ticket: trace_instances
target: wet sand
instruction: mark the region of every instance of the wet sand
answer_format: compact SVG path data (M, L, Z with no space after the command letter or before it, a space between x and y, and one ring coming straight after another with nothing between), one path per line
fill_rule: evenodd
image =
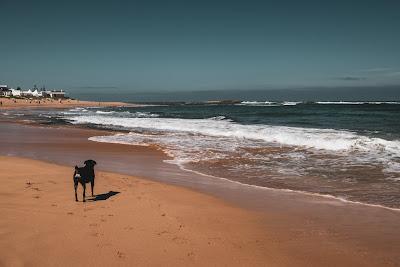
M110 184L120 184L120 188L129 189L123 182L137 179L126 175L140 176L148 180L162 182L167 193L159 196L157 192L151 197L157 197L160 205L165 206L172 194L180 204L188 208L179 212L179 216L189 216L189 210L195 214L200 214L190 222L202 225L192 231L197 235L203 236L211 221L221 222L222 228L217 232L230 236L234 233L247 229L238 240L248 240L241 243L235 243L253 262L239 261L231 262L238 252L228 251L232 254L232 258L221 256L222 261L217 262L211 261L219 257L205 256L202 247L195 246L200 256L197 261L186 261L179 265L248 265L293 266L399 266L400 258L398 251L400 244L400 212L376 207L347 203L332 199L277 190L268 190L184 171L173 165L162 162L168 158L160 151L155 148L88 142L88 136L111 134L103 131L65 127L38 127L8 123L0 123L0 143L2 155L33 158L44 161L70 166L89 158L94 158L98 163L98 170L116 172L124 175L110 174L109 184L105 183L105 179L99 179L97 184L105 190L99 191L120 190L111 188ZM68 219L69 208L85 209L86 206L75 206L72 197L71 167L59 169L66 176L65 181L56 191L65 190L66 196L60 200L60 210ZM210 199L207 195L213 196L213 204L206 203L195 205L190 201L180 197L181 192L172 191L178 188L165 185L178 185L186 194L200 196ZM112 211L122 209L122 203L135 202L134 198L117 203L111 202L126 195L121 193L105 201L82 204L94 205L99 213L102 209L97 203L107 203ZM28 201L19 206L15 203L11 205L30 213L32 200L25 195L20 200ZM219 206L218 211L202 214L198 207L204 205ZM14 203L7 197L13 194L13 190L0 194L2 203ZM142 222L138 222L137 213L128 218L120 217L123 222L135 221L140 229ZM77 225L83 224L86 214L81 209L78 217L74 215ZM232 208L239 211L241 215L217 216ZM154 261L137 262L143 264L158 265L158 260L164 254L156 254ZM1 158L3 173L10 174L6 166L8 157ZM164 259L167 266L179 264L174 257ZM1 225L14 232L12 221L7 221ZM47 213L51 210L51 203L47 203L40 212ZM129 253L123 252L127 260L127 255L135 255L137 247L133 246ZM63 231L69 226L61 224L53 230ZM110 234L117 230L110 226L104 234ZM30 169L46 163L33 162ZM37 242L48 242L42 235ZM46 191L56 193L50 186ZM20 215L14 214L14 218L17 222ZM248 254L254 249L256 256ZM2 215L9 209L1 209ZM94 254L102 251L96 248ZM256 255L262 250L260 258ZM13 216L1 216L8 219ZM135 234L129 238L135 240ZM246 224L249 219L253 224ZM8 240L13 240L10 233ZM145 240L152 240L148 235ZM205 263L204 257L210 260ZM203 216L210 220L202 220ZM194 241L189 244L199 244ZM146 186L137 185L138 188Z

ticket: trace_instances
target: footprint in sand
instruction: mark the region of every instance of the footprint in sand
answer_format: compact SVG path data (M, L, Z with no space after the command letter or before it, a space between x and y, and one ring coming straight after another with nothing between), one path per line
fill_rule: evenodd
M73 215L75 213L71 212L66 213L69 215Z
M91 224L88 225L92 227L94 227L99 225L95 223L91 223Z
M37 195L35 196L33 196L33 198L38 199L41 197Z
M121 252L122 251L117 251L117 257L122 259L125 258L125 253Z
M56 207L57 207L57 204L51 204L51 206Z
M164 234L169 234L169 232L167 231L160 231L162 232L158 232L157 235L160 236Z

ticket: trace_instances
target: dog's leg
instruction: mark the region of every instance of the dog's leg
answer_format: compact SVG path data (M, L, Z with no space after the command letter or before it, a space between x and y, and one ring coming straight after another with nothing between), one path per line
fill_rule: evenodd
M85 183L81 184L83 185L83 202L87 201L85 199L86 183L85 185Z
M74 180L74 184L75 196L75 200L78 201L77 194L78 181L75 179Z
M91 183L91 188L92 198L94 196L93 192L94 186L94 180L92 180Z

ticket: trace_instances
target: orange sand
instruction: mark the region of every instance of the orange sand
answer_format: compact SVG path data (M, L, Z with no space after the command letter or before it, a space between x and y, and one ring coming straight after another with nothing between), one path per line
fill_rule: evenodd
M0 189L0 266L186 266L190 265L215 266L259 266L274 260L262 241L262 230L259 218L256 214L233 207L211 197L188 190L123 175L101 172L97 173L95 193L99 194L115 191L120 193L101 201L75 202L74 198L72 178L72 168L55 165L32 160L10 157L0 157L0 181L2 185ZM78 198L82 200L80 186Z
M59 100L53 99L36 99L32 100L24 99L17 99L0 97L0 102L2 102L2 105L0 105L0 109L21 108L58 108L81 107L93 107L116 106L123 106L130 105L125 103L119 102L106 102L84 101L68 99Z

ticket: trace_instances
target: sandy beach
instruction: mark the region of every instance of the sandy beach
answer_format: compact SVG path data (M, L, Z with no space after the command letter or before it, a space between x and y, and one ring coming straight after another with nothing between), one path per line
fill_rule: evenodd
M400 213L396 211L342 202L337 200L274 190L263 190L182 171L173 165L162 162L169 157L156 148L92 142L87 140L89 136L112 134L106 131L68 127L47 127L1 122L0 127L0 180L2 184L0 192L0 266L86 266L90 264L104 266L295 266L399 266L400 256L397 249L400 244L399 231ZM93 158L98 161L95 192L97 201L74 202L72 177L73 166L89 158ZM82 199L80 187L78 197Z
M0 97L0 103L1 101L0 109L4 109L27 108L62 108L83 107L81 106L90 107L95 107L118 106L126 106L130 104L120 102L104 102L88 101L84 101L73 99L63 99L59 100L55 99L31 99L33 100L25 99L10 98Z
M400 267L400 1L61 1L0 1L0 267L89 267L154 267Z
M0 223L0 266L86 266L90 265L103 266L146 266L229 265L262 265L268 255L264 255L266 243L261 243L263 236L260 225L260 218L256 215L228 205L211 197L179 188L148 181L128 176L102 172L98 173L96 187L96 198L85 203L73 201L71 168L32 160L12 157L0 157L1 178L0 209L2 219ZM78 197L82 200L81 189Z

